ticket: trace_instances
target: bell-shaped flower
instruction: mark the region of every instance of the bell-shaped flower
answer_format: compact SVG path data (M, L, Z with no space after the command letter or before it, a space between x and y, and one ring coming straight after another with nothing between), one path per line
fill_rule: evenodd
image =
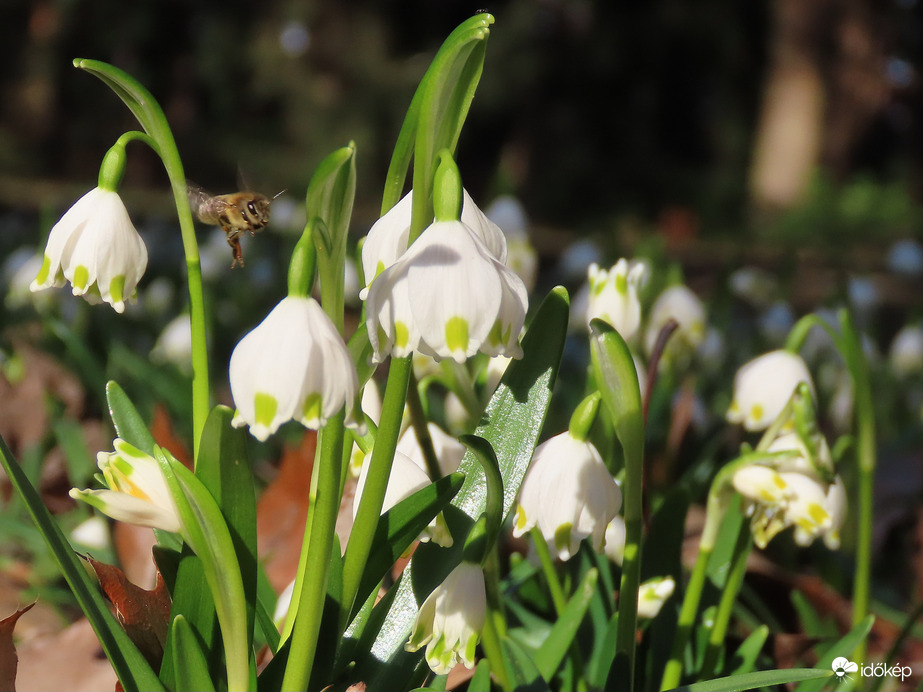
M426 645L425 657L430 669L438 675L447 674L460 660L468 668L473 667L476 647L486 620L486 592L483 573L480 566L462 561L426 599L417 614L409 641L405 645L405 650L414 652Z
M409 233L411 222L413 191L406 195L371 227L362 248L362 264L367 287L360 292L360 298L365 300L372 281L381 273L397 261L408 249ZM494 258L504 264L507 259L507 244L503 232L476 205L466 190L463 190L462 206L460 219L483 243Z
M34 291L71 284L74 295L80 295L92 303L106 301L119 313L124 312L126 299L131 298L147 266L148 254L143 241L130 220L126 209L117 192L97 187L86 194L71 207L51 230L45 250L42 266L30 287Z
M641 307L638 290L645 274L646 265L640 262L631 267L626 259L622 258L610 269L602 269L595 263L590 265L588 271L589 295L586 316L587 325L593 318L600 318L612 326L627 341L633 337L639 327L641 319Z
M832 466L828 466L824 457L830 458L826 443L821 437L816 460L806 458L806 448L795 433L780 436L768 450L779 454L777 462L746 465L737 470L732 477L732 485L744 498L746 514L751 517L751 529L756 545L762 548L779 532L790 526L795 527L794 539L800 545L808 545L820 536L831 550L839 547L839 531L845 519L847 502L845 488L841 479L837 476L830 481L823 479L832 475Z
M528 299L522 280L494 256L476 234L462 221L442 221L433 223L396 262L382 272L369 287L366 304L368 332L377 363L389 355L403 357L419 351L436 359L451 358L461 363L480 350L491 356L502 355L522 357L518 341L525 317Z
M742 423L745 429L752 431L765 430L780 415L798 384L803 381L809 385L813 394L814 388L810 374L802 358L796 354L785 350L776 350L758 357L743 365L736 373L732 401L726 416L730 423Z
M431 483L430 477L415 461L400 451L396 451L393 459L391 471L382 506L381 513L385 512L400 502ZM421 542L431 541L444 547L452 547L453 540L441 512L430 523L420 537ZM360 472L353 500L353 519L357 513L368 475L369 465L368 456Z
M457 470L466 449L458 440L444 432L439 426L433 423L428 423L427 427L439 465L440 470L443 475L448 475ZM400 438L395 449L408 457L418 466L425 471L427 470L425 458L413 427L408 427Z
M647 327L645 344L647 353L651 354L661 330L671 318L680 325L668 342L663 356L669 359L678 354L688 354L699 346L705 338L706 316L704 304L689 288L683 285L674 285L664 290L658 297L651 309Z
M899 377L905 377L923 371L923 328L919 325L905 325L895 336L890 346L889 353L889 360L894 373Z
M237 410L232 423L236 427L250 425L250 433L263 442L283 423L294 418L307 427L317 429L344 406L352 407L358 387L356 370L345 344L335 326L314 299L289 295L281 301L262 322L242 339L232 353L229 370L231 391ZM347 424L356 426L349 414Z
M607 527L617 514L621 504L621 492L595 447L590 442L578 440L568 430L542 443L535 451L530 467L522 484L514 521L513 534L517 537L537 526L548 544L551 555L566 561L575 554L582 540L592 536L594 549L602 550Z
M675 589L675 581L673 577L667 576L647 580L639 586L637 613L639 618L652 619L658 615L663 605L672 595Z
M97 462L107 489L97 490L85 490L71 489L70 496L90 504L108 516L119 521L178 533L182 533L182 523L172 496L157 460L117 437L114 442L114 452L100 452L97 456Z
M605 553L609 560L621 566L624 558L624 552L626 537L626 529L624 518L620 516L616 516L607 526L605 534L605 543L604 547Z

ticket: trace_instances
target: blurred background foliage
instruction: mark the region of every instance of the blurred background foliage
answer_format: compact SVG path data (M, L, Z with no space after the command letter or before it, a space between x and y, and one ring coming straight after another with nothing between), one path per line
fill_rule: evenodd
M796 316L849 299L870 339L870 353L886 351L900 327L922 319L923 252L921 248L923 8L914 0L495 0L485 69L457 154L465 185L483 208L500 193L520 199L543 267L536 296L555 282L579 290L589 261L611 264L620 256L645 257L654 269L645 308L665 285L685 280L708 305L709 323L722 342L685 377L666 373L654 394L648 434L656 487L668 487L685 470L696 467L702 484L740 443L723 421L735 366L781 343ZM147 416L163 406L181 440L189 441L189 373L155 351L159 336L186 304L181 244L165 174L155 156L140 146L130 149L123 196L151 254L137 305L122 316L73 298L66 289L29 296L18 277L63 211L96 182L101 157L122 132L138 125L103 84L71 67L78 56L109 61L137 77L158 99L170 120L189 178L217 194L236 190L241 171L252 188L270 195L282 190L268 230L244 241L246 268L229 271L231 255L220 229L199 227L217 400L230 404L225 368L233 345L283 296L288 255L303 225L303 194L319 160L351 139L357 143L358 187L352 234L359 239L379 215L382 184L394 142L414 89L446 34L485 4L451 0L260 0L0 0L0 40L6 61L0 75L0 396L0 433L29 468L55 512L73 508L66 489L87 484L96 451L109 445L103 382L116 378ZM923 558L904 559L917 540L923 463L920 454L923 363L910 377L888 371L880 359L874 362L883 443L880 538L903 548L878 567L896 591L923 595ZM586 342L569 338L558 399L546 433L561 430L579 397L586 368ZM820 344L810 365L819 373L821 409L837 416L839 363ZM296 425L254 452L257 473L267 476L283 442L297 441L304 431ZM733 273L745 265L759 271L756 295L735 289ZM0 520L29 534L31 525L14 503ZM832 555L823 570L834 582L842 567ZM16 545L38 545L36 536L12 536ZM77 435L74 419L93 429Z

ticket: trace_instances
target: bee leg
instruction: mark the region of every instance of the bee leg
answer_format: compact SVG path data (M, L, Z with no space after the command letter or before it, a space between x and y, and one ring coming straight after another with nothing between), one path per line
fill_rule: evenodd
M240 240L237 232L229 232L227 236L227 242L232 249L233 259L231 266L232 269L239 265L241 267L245 266Z

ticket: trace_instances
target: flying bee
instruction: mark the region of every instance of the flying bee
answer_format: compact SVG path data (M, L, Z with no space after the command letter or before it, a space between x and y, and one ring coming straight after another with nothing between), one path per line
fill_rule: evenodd
M245 232L249 232L251 236L264 228L269 223L271 199L261 194L250 191L244 191L214 196L194 184L187 184L187 196L192 210L202 223L220 226L227 236L227 242L232 249L233 257L232 268L238 265L244 266L243 255L239 236Z

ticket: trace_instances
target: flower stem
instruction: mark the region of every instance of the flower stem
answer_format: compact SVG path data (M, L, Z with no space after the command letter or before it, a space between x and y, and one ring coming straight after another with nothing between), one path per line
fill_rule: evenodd
M501 689L506 690L514 689L508 678L505 660L500 643L500 637L493 618L493 610L489 610L481 634L481 645L489 662L490 668L497 680Z
M839 316L843 332L842 351L853 381L856 423L858 475L858 506L855 580L853 590L853 625L860 623L868 615L870 594L874 487L874 478L876 463L876 433L874 403L868 366L862 348L860 337L848 312L844 310ZM866 658L867 643L863 640L850 658L861 666Z
M389 375L383 400L381 417L365 485L348 543L344 561L341 630L345 625L353 606L380 516L397 442L412 369L411 356L391 359Z
M156 144L155 150L161 159L169 178L180 225L186 263L190 305L193 379L192 386L193 433L194 458L198 458L200 439L209 411L210 396L204 298L198 249L191 211L186 194L186 182L181 159L174 138L162 109L147 89L127 73L107 63L86 59L76 59L73 64L99 78L117 94L133 113L145 131Z
M566 597L554 565L545 539L538 527L534 527L529 531L541 564L543 574L549 590L556 614L560 616L566 606Z
M425 461L427 472L432 480L437 480L443 476L427 424L427 420L420 395L416 377L411 368L411 374L408 388L407 405L410 415L411 423Z
M678 686L681 680L685 651L698 610L706 577L708 562L712 553L712 548L700 544L698 557L686 590L678 621L670 657L665 667L660 690L669 690Z
M748 525L744 522L740 528L731 561L731 567L721 597L715 617L714 622L706 647L702 667L699 675L700 679L710 679L714 674L714 670L720 652L723 646L732 611L745 576L747 563L752 547L752 536Z
M336 519L340 503L339 491L343 441L345 412L342 411L328 421L320 434L320 450L319 463L313 475L317 478L317 492L311 503L314 507L313 518L306 528L302 553L306 558L303 563L311 567L300 574L301 590L291 635L291 647L282 684L282 689L307 689L311 675L323 612Z

